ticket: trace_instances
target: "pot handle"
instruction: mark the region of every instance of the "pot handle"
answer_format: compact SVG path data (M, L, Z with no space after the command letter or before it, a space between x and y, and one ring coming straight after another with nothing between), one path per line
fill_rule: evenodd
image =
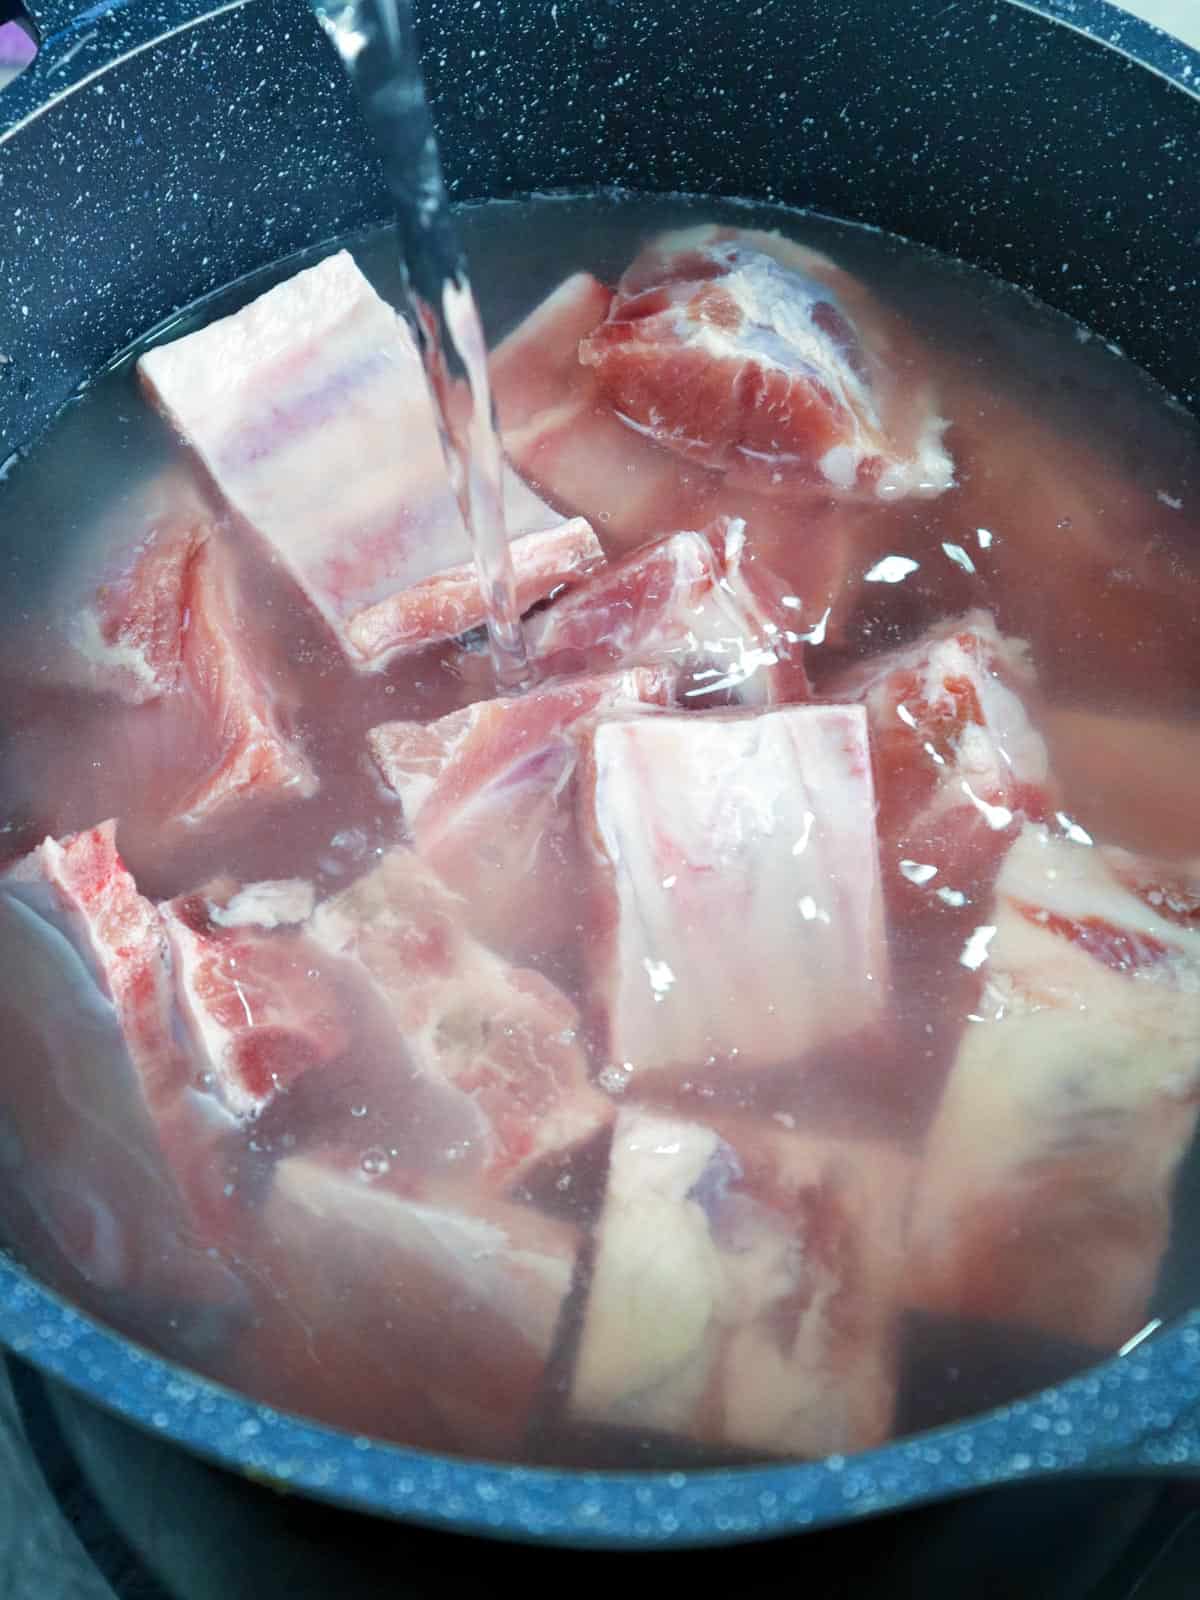
M254 0L157 0L151 5L142 0L31 0L16 0L16 14L31 22L39 44L36 59L0 91L0 140L63 96L123 58L139 53L163 38L195 26L208 18L239 9ZM296 0L297 25L318 29L303 0Z

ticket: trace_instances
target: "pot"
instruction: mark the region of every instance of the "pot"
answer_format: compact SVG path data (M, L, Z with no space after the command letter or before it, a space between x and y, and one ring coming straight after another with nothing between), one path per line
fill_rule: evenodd
M1200 57L1099 0L868 0L699 5L692 0L433 0L418 9L431 97L452 194L461 199L603 185L772 198L883 227L996 272L1115 341L1193 410L1200 401L1194 329L1200 324ZM80 384L140 332L209 291L302 247L385 220L386 199L333 55L299 0L235 0L207 11L200 0L105 0L76 12L76 0L42 0L31 7L43 41L36 64L0 94L0 428L0 464L29 445ZM463 1532L575 1546L649 1548L757 1540L997 1485L1059 1475L1191 1472L1200 1466L1200 1312L1176 1321L1124 1355L1016 1403L847 1459L699 1472L590 1473L483 1465L356 1438L263 1407L162 1360L74 1310L12 1262L0 1259L0 1340L51 1379L181 1449L266 1483L350 1508ZM1182 1180L1183 1233L1200 1232L1200 1162L1193 1158ZM1200 1240L1186 1241L1168 1271L1194 1274Z

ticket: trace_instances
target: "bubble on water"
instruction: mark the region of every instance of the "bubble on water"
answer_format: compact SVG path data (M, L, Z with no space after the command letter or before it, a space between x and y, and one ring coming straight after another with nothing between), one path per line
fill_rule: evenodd
M356 1105L350 1107L350 1116L361 1119L367 1115L368 1109L366 1105Z
M631 1063L617 1064L613 1063L605 1067L598 1075L597 1080L601 1087L609 1093L618 1095L624 1092L628 1085L633 1070Z
M376 1178L387 1174L390 1170L390 1161L387 1154L382 1148L372 1147L363 1153L360 1160L360 1166L363 1173L370 1178Z

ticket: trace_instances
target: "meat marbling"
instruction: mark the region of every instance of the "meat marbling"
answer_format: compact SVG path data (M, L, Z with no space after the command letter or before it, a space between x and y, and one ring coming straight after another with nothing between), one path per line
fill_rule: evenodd
M543 956L561 943L576 923L574 896L580 868L576 836L574 782L578 750L573 734L581 719L670 703L676 676L670 668L635 668L600 676L568 678L546 684L519 697L479 701L431 723L393 722L371 729L367 742L384 781L402 800L406 827L415 847L452 891L462 896L472 928L479 937L508 955Z
M598 1226L597 1249L569 1402L575 1418L666 1432L757 1453L815 1456L864 1448L884 1438L891 1427L895 1389L895 1328L911 1162L888 1144L818 1139L753 1122L719 1121L712 1127L630 1108L617 1119L606 1198Z
M137 1291L221 1275L193 1258L192 1247L220 1237L220 1220L229 1209L222 1190L233 1169L228 1144L233 1122L202 1090L201 1075L176 1036L170 958L163 928L154 906L141 896L117 852L113 822L60 841L48 839L0 877L0 938L5 978L2 1011L10 1047L25 1066L4 1082L4 1103L10 1137L23 1156L17 1163L20 1193L67 1262L90 1286L103 1291Z
M907 1287L913 1303L925 1309L1017 1323L1113 1349L1141 1326L1168 1236L1171 1178L1193 1135L1200 1082L1200 934L1192 918L1200 893L1172 894L1170 870L1053 835L1046 827L1027 823L1004 862L993 908L964 947L961 959L984 972L983 994L968 1022L927 1147L916 1199Z
M842 493L859 491L885 498L942 493L954 479L929 381L921 372L912 337L857 280L826 257L774 234L703 225L661 237L650 244L625 272L603 322L581 340L579 358L597 373L601 393L621 419L674 452L722 472L732 482L778 494L811 487Z
M511 965L472 936L466 924L463 904L413 851L395 848L366 876L318 907L310 926L314 938L328 953L357 962L368 975L374 995L387 1012L416 1070L469 1113L488 1179L493 1185L515 1182L543 1158L586 1142L610 1121L612 1106L590 1083L575 1008L557 988L536 971Z
M262 295L242 310L144 354L139 363L140 376L158 404L202 461L222 495L294 579L356 667L375 670L394 656L473 627L485 619L482 597L469 569L471 547L449 485L419 356L405 321L378 296L346 251L340 251ZM526 606L558 587L600 556L596 541L578 522L568 527L511 471L505 479L506 511L521 599Z
M798 1061L877 1022L887 999L888 969L866 718L862 708L806 705L749 713L670 713L638 719L606 719L585 736L587 775L580 789L584 834L592 854L598 909L589 951L592 991L609 1064L632 1076L659 1069L738 1068Z

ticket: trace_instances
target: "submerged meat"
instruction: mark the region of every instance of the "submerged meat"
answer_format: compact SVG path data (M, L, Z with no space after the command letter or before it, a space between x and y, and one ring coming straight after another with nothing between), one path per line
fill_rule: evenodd
M1030 717L1030 707L1036 704L1036 682L1024 645L1000 636L988 614L978 612L938 625L914 644L856 667L828 692L838 700L862 701L869 717L885 874L904 905L938 901L954 909L987 891L1024 815L1041 820L1049 811L1053 792L1045 743Z
M144 354L138 370L160 407L199 456L219 490L292 577L356 666L377 669L393 655L479 624L485 611L465 568L472 551L449 485L419 356L406 323L376 295L345 250L280 284L239 312ZM511 472L505 482L506 513L525 604L554 590L597 553L580 530L557 531L560 519Z
M256 653L243 636L243 622L237 611L233 573L225 552L211 539L197 550L185 593L186 623L181 652L181 668L186 687L210 732L214 759L201 779L177 802L182 821L203 821L229 803L252 797L305 797L314 794L319 783L297 740L283 730L275 691L258 666Z
M643 547L617 564L605 568L530 620L527 629L528 650L544 673L594 672L617 666L667 662L681 674L680 698L687 704L701 706L726 703L773 704L809 698L803 660L803 638L795 629L795 614L783 585L747 548L744 522L724 519L702 532L682 531Z
M684 713L602 721L587 737L587 776L581 792L583 826L594 857L597 909L587 953L606 1059L627 1073L791 1062L850 1037L878 1019L885 1002L888 972L866 719L861 707L799 706L755 713Z
M601 394L596 371L579 361L580 343L602 322L613 297L595 279L580 273L567 280L499 345L490 362L491 377L506 450L519 471L564 514L585 516L611 543L628 549L669 529L701 528L727 518L744 526L749 550L779 571L791 598L790 626L803 636L824 637L844 611L852 555L845 525L820 507L765 494L703 466L685 461L618 419Z
M22 1199L69 1266L89 1285L102 1291L131 1290L227 1278L219 1267L193 1255L192 1240L208 1241L214 1221L227 1207L221 1191L231 1168L224 1142L231 1123L199 1089L198 1075L175 1034L169 952L158 914L137 890L116 849L113 822L59 842L49 839L0 877L0 1010L11 1060L21 1064L0 1086L6 1124L8 1173L15 1173ZM218 1292L233 1292L232 1278Z
M1043 827L1022 829L998 880L995 905L962 954L985 973L984 991L966 1028L925 1155L916 1201L907 1287L912 1303L927 1309L1018 1323L1111 1349L1141 1327L1167 1239L1172 1176L1193 1134L1200 1086L1200 932L1193 916L1200 894L1175 892L1156 866L1055 837Z
M206 1083L228 1111L239 1117L256 1116L309 1069L333 1061L351 1046L351 1006L331 975L321 971L321 951L302 926L313 905L309 885L257 884L223 896L198 893L180 897L160 908L171 951L179 1010L194 1057L204 1063Z
M459 1451L511 1451L520 1443L541 1384L574 1267L578 1239L574 1228L517 1205L474 1199L471 1208L408 1185L400 1174L364 1172L360 1162L319 1154L289 1157L278 1165L263 1220L278 1303L267 1310L266 1347L259 1383L271 1397L346 1427Z
M420 648L431 642L456 637L477 628L486 621L486 610L474 561L439 573L359 612L346 624L346 637L365 660L383 662L392 651ZM603 564L603 551L588 523L579 517L551 529L522 536L512 541L511 554L517 607L522 612Z
M113 711L105 723L106 754L127 790L127 809L135 815L173 818L188 824L206 822L245 800L311 796L319 782L290 724L292 709L269 671L275 652L261 632L250 628L230 553L208 525L165 521L154 526L126 566L97 592L92 603L77 613L70 630L75 648L88 663L91 688L113 692L133 709Z
M572 1416L642 1430L656 1430L757 1453L815 1456L860 1449L882 1441L891 1427L895 1388L895 1327L909 1161L886 1144L815 1139L747 1123L707 1126L630 1109L619 1115L570 1402Z
M462 897L476 935L509 954L546 955L577 922L576 888L579 876L574 790L578 746L571 733L581 719L671 702L675 674L667 668L635 668L623 672L551 682L520 697L477 702L432 723L394 722L370 730L367 743L383 779L402 801L406 827L416 849L451 890Z
M387 854L375 869L317 909L311 925L313 937L330 954L351 959L366 971L375 1000L385 1008L418 1074L443 1089L470 1116L473 1150L493 1184L515 1181L541 1158L582 1144L605 1125L612 1111L607 1100L590 1086L575 1008L557 988L537 972L513 966L472 937L465 924L463 904L416 854L400 848Z
M153 527L125 567L99 586L92 603L80 607L68 625L68 638L91 669L93 686L108 691L133 704L148 704L177 689L181 681L193 566L209 535L201 524L182 525L166 523Z
M705 225L658 238L628 268L602 322L579 345L580 360L596 371L602 396L624 422L671 450L757 489L790 493L807 486L838 492L861 491L883 498L942 493L952 482L952 464L940 440L946 423L937 416L929 382L918 366L911 337L854 278L827 258L774 234Z

